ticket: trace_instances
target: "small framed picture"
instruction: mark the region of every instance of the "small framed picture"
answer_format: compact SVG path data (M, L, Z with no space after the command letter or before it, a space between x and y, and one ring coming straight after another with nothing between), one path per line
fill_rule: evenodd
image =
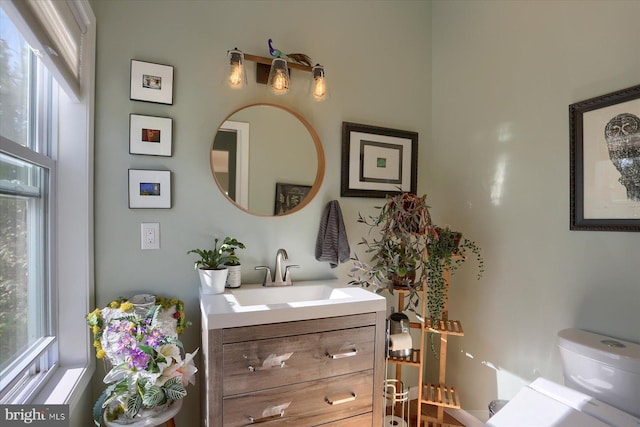
M308 185L300 185L285 183L276 183L276 190L274 210L274 215L282 215L294 209L304 200L311 190L312 186Z
M417 186L417 165L418 133L410 131L384 128L361 124L343 122L342 135L341 197L360 197L383 198L388 194L395 194L401 192L408 192L415 193Z
M152 63L135 60L131 60L131 70L130 99L134 100L173 105L173 66Z
M151 170L129 169L128 185L129 187L129 208L133 209L138 208L171 208L171 172L167 170Z
M129 154L139 154L171 157L172 153L172 119L168 118L134 114L130 114L130 137Z

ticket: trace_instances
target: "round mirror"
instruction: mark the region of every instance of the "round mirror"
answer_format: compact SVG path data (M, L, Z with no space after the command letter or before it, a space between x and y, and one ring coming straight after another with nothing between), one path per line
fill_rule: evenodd
M303 116L293 110L274 104L261 103L245 106L231 113L220 126L214 138L210 154L212 173L219 188L225 196L240 208L255 215L270 216L286 215L298 211L311 201L317 192L323 179L325 166L322 145L316 132Z

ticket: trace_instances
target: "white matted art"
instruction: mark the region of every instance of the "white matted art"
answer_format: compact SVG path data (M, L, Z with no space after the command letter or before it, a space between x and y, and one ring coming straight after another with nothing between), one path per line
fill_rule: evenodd
M170 118L134 114L130 114L130 137L129 154L136 154L166 156L170 157L172 154L172 119Z
M417 152L418 134L414 132L343 122L342 137L342 156L341 197L370 197L383 198L388 194L394 194L400 192L416 192L417 182Z
M131 60L130 85L130 99L134 100L173 105L173 78L174 70L173 66L153 63L136 60Z
M140 208L171 208L171 172L167 170L151 170L129 169L128 185L129 189L129 208L133 209Z

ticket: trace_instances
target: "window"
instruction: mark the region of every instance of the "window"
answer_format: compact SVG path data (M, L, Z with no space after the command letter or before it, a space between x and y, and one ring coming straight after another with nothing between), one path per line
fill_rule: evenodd
M55 307L51 304L54 299L49 246L52 242L51 224L53 199L50 183L55 180L55 161L51 158L52 136L57 133L54 120L52 79L6 14L0 9L0 136L4 153L0 151L0 397L2 401L19 398L15 392L31 393L57 362L56 335L54 324Z
M89 332L84 320L93 299L93 122L95 55L95 18L87 0L68 2L49 0L1 0L0 5L0 403L69 404L71 419L86 420L90 411L90 393L86 393L94 368ZM63 43L75 48L65 51Z

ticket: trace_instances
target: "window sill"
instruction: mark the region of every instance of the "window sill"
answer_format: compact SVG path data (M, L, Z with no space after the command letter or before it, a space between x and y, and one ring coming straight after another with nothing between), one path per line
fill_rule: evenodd
M69 405L69 412L73 412L81 396L86 392L90 385L91 380L95 367L94 363L88 366L80 367L70 367L58 368L53 376L36 396L32 403L35 404L65 404Z

